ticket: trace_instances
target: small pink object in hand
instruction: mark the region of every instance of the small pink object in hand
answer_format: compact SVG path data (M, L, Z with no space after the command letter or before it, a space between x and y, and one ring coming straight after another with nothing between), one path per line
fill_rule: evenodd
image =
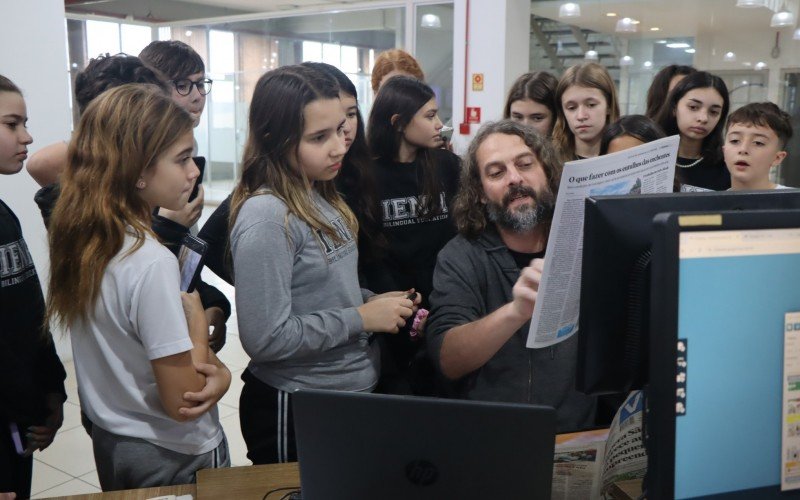
M422 336L420 329L421 323L429 316L429 311L421 307L417 312L413 320L411 328L409 334L412 339L417 339Z

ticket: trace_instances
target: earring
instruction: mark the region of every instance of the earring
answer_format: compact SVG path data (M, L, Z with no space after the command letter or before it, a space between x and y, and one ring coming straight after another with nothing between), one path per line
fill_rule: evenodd
M137 188L140 189L144 189L146 186L145 182L143 180L139 180L136 185Z

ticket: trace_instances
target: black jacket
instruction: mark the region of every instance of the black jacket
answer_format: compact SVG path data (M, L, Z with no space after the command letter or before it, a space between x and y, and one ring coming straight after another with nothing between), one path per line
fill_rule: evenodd
M0 422L12 421L25 425L43 423L48 411L45 405L45 394L56 393L66 400L64 382L66 375L61 362L56 353L50 332L44 329L45 304L38 276L30 254L23 238L19 221L7 205L0 200L0 381Z
M526 322L484 366L462 378L456 390L458 397L467 399L540 404L554 407L557 411L558 433L587 428L593 426L596 403L595 398L578 393L574 388L577 357L577 336L572 337L554 346L540 349L527 349L526 344L530 322ZM513 300L512 289L521 272L494 226L490 226L478 239L469 240L460 235L451 240L439 253L433 280L434 289L431 295L431 316L426 327L429 355L440 370L440 351L445 334L452 328L478 320Z

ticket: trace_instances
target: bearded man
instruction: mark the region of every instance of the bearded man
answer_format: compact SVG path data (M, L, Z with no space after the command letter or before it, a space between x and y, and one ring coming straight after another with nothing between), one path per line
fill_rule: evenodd
M577 335L548 348L526 349L526 340L543 268L543 260L553 212L561 168L550 140L537 134L534 129L508 120L482 126L469 148L459 190L454 202L453 215L459 234L439 252L433 279L434 288L430 297L431 313L426 327L429 354L442 375L454 383L457 396L465 399L542 404L556 408L558 433L583 429L593 426L596 404L596 399L579 393L574 389L577 351Z

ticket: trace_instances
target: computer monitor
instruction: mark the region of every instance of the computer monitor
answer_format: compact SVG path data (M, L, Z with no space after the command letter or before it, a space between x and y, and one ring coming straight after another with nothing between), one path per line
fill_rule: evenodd
M767 192L710 192L591 197L586 200L585 209L579 327L579 347L576 385L578 390L588 394L618 394L643 386L647 379L649 292L649 251L652 245L654 215L665 212L708 212L728 210L787 209L800 209L800 190L775 190Z
M652 263L651 371L648 390L647 443L649 464L646 486L649 499L723 498L800 498L800 490L781 494L784 334L786 313L800 311L800 211L749 211L732 213L725 212L702 218L678 213L658 216ZM794 456L794 482L800 481Z

